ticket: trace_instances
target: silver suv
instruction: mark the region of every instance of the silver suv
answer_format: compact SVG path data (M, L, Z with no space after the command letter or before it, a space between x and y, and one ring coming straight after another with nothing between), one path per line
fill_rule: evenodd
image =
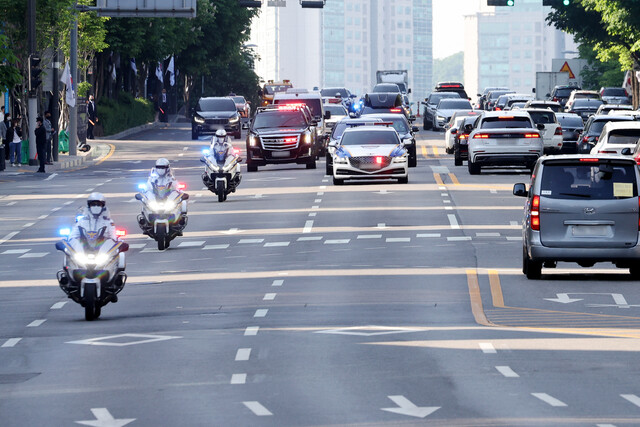
M523 273L530 279L540 279L542 268L555 268L557 261L575 262L584 267L591 267L597 262L612 262L617 268L628 268L633 279L640 279L640 208L639 193L640 173L633 159L608 155L597 156L585 155L540 157L535 167L528 192L524 183L514 184L513 195L527 197L523 223Z

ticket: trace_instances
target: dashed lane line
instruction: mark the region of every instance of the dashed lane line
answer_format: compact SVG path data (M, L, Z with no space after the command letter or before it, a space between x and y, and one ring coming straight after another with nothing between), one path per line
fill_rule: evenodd
M312 232L312 230L314 222L313 220L307 220L303 229L303 234L308 234Z
M242 403L257 416L272 416L273 414L266 408L263 405L256 401L246 401Z
M250 326L245 329L244 336L255 336L258 334L259 330L259 326Z
M639 407L640 407L640 397L634 394L621 394L620 396L631 403Z
M36 253L28 252L18 257L19 258L41 258L46 256L50 253L48 252L40 253Z
M277 294L275 293L266 293L264 297L263 298L264 301L271 301L275 300Z
M381 239L382 237L382 235L380 234L377 234L373 235L359 235L358 234L357 239Z
M460 229L460 226L454 214L449 214L447 215L450 225L451 229Z
M568 405L563 402L553 397L546 393L531 393L532 395L533 396L554 407L565 407Z
M324 244L330 245L341 244L348 244L350 241L350 239L337 239L333 240L325 240Z
M235 357L235 361L248 361L250 357L251 352L252 348L242 348L238 349Z
M184 241L186 242L182 242L177 246L180 247L198 247L202 246L207 242L203 241Z
M0 347L5 348L10 348L15 346L22 338L10 338L1 345Z
M237 243L240 244L254 244L263 243L264 241L264 239L242 239Z
M50 309L55 310L63 308L67 303L67 301L62 301L54 304L50 307Z
M218 245L207 245L202 248L204 250L215 250L226 249L230 247L230 245L228 244L220 244Z
M487 343L483 342L478 344L483 353L488 354L493 354L497 353L496 349L494 347L491 343Z
M14 237L20 232L17 231L9 233L6 235L1 239L0 240L0 244L2 244L8 241Z
M45 181L49 181L51 180L59 174L56 173L54 173L49 176L50 177L45 178Z
M284 281L285 280L279 279L278 280L274 280L271 286L274 287L281 287L283 285Z
M323 239L323 237L321 236L310 236L306 237L301 237L296 240L298 241L319 241Z
M504 376L508 378L516 378L520 376L515 372L508 366L498 366L494 367Z
M23 254L30 251L30 249L13 249L9 250L3 251L1 255Z
M246 382L247 374L245 373L240 373L238 374L232 374L231 381L230 379L230 384L234 385L241 384L245 384Z
M268 313L268 309L257 309L253 317L257 318L261 318L266 317L267 313Z
M47 319L37 319L39 320L35 320L28 324L27 327L37 327L41 325L46 322Z
M272 242L266 243L265 242L264 247L285 247L289 246L290 242L286 241L287 242Z

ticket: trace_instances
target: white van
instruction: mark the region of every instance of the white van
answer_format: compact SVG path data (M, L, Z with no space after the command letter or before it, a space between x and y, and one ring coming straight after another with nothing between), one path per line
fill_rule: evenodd
M325 121L331 117L331 112L325 112L321 93L318 91L312 91L310 92L305 89L288 89L286 93L276 93L274 97L273 104L304 104L308 106L314 118L317 122L317 136L322 137L326 136L329 129L326 126Z

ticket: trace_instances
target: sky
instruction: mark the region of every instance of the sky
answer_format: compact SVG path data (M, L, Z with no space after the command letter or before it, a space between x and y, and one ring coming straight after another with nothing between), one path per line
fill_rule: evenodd
M464 22L463 15L472 14L480 10L480 6L483 0L433 0L433 53L434 59L440 59L464 50Z

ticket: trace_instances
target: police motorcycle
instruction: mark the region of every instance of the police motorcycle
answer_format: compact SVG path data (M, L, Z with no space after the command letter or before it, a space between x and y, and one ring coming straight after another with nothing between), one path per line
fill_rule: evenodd
M183 192L186 186L176 182L171 172L168 160L162 158L157 161L146 184L141 184L137 187L143 191L136 194L135 198L143 203L142 212L137 218L139 225L143 233L156 241L158 250L162 251L169 247L171 241L181 235L188 222L187 211L187 202L189 195Z
M67 228L60 230L60 234L67 237L56 243L55 248L64 253L63 268L57 274L58 284L68 297L85 308L85 320L90 321L96 319L101 315L101 308L110 302L117 303L118 295L123 289L127 280L125 254L130 246L119 239L125 235L124 231L115 230L106 208L104 197L99 193L92 193L87 200L88 207L76 217L76 224L73 230Z
M221 129L217 131L212 140L210 148L203 150L203 156L200 161L205 164L205 170L202 175L202 179L205 186L212 192L218 196L218 201L222 202L226 200L228 194L235 192L242 179L240 164L242 160L229 142L225 131Z

